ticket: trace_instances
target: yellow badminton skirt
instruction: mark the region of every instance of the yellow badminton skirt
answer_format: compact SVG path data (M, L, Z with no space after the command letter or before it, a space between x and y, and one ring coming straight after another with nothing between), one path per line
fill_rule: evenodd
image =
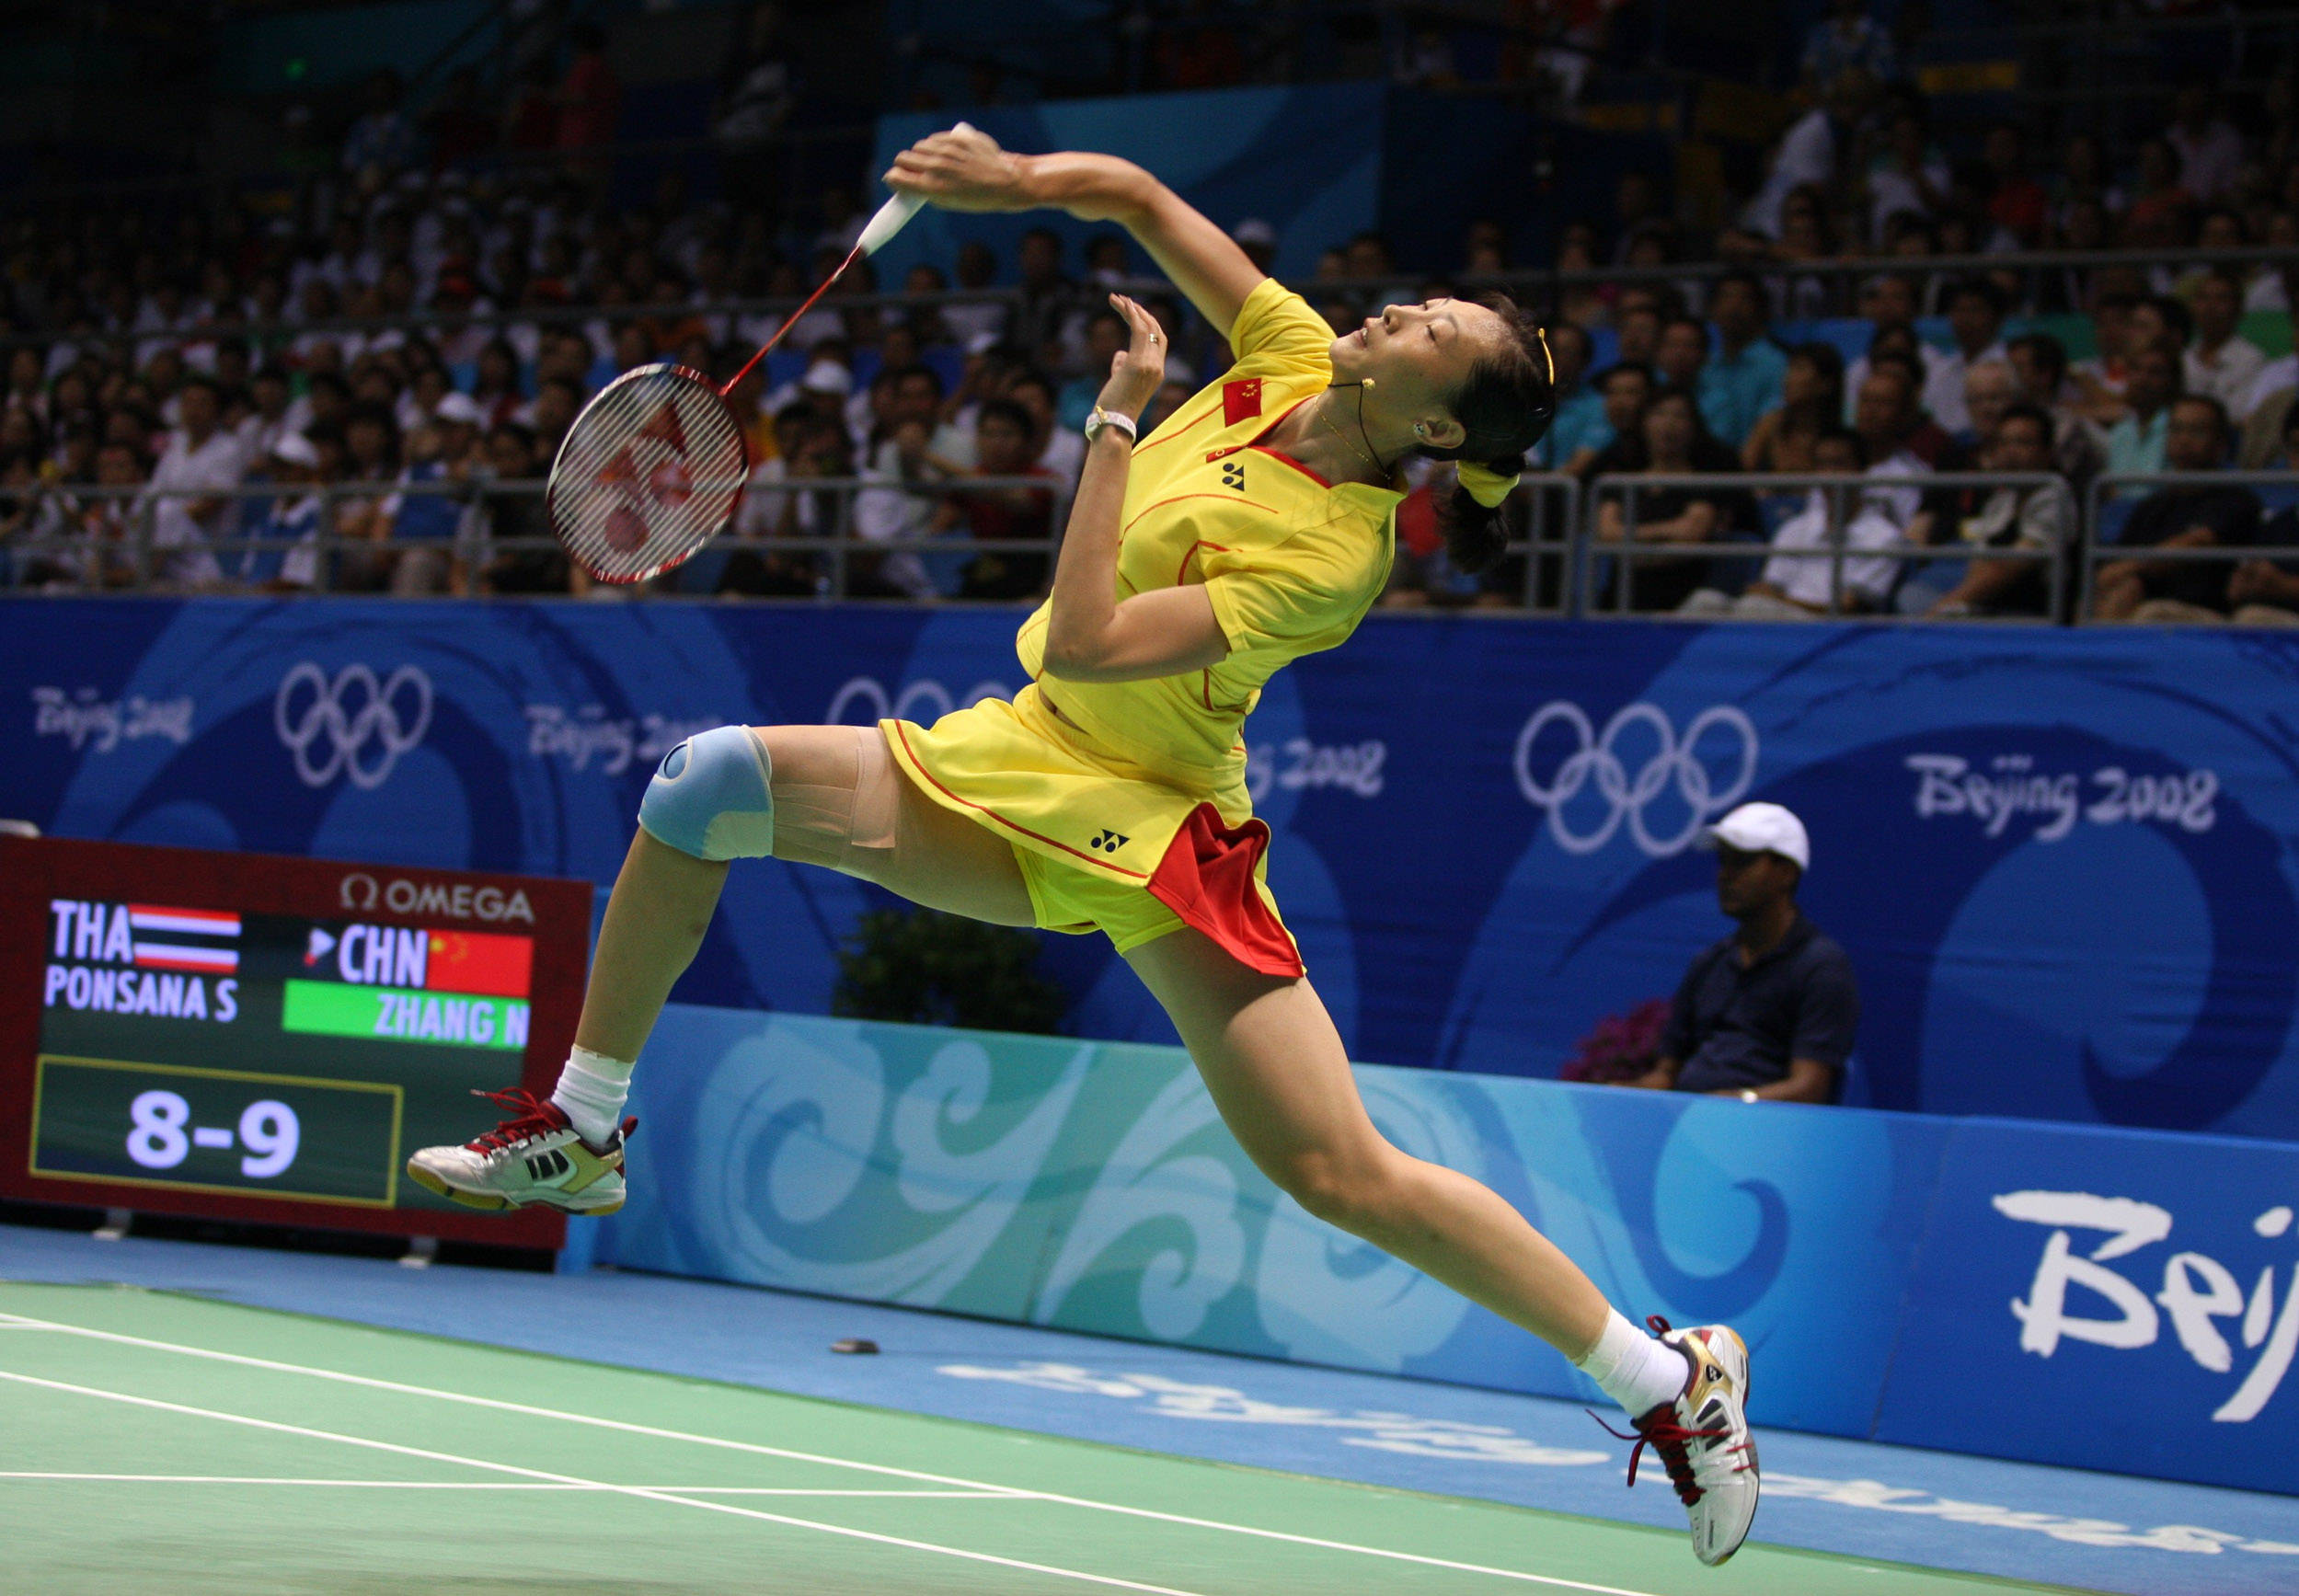
M1010 703L991 698L943 717L929 729L892 718L879 723L894 758L926 796L1004 836L1014 849L1041 928L1070 933L1105 932L1121 954L1186 924L1199 928L1250 967L1276 975L1300 975L1304 967L1264 881L1269 832L1239 791L1234 815L1224 815L1215 801L1183 792L1098 747L1051 714L1033 683Z

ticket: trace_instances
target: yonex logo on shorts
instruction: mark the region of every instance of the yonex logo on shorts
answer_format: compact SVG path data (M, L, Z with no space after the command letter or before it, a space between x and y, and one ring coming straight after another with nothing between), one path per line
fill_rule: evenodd
M1239 461L1230 461L1223 465L1222 471L1224 487L1242 491L1245 487L1244 465Z
M1089 841L1090 847L1107 854L1113 854L1126 844L1130 837L1105 829Z

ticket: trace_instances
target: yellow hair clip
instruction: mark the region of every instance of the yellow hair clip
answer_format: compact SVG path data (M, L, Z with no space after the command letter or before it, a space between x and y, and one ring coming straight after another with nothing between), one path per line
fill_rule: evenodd
M1521 473L1502 475L1472 461L1455 462L1457 477L1461 485L1480 506L1489 509L1499 508L1520 483Z

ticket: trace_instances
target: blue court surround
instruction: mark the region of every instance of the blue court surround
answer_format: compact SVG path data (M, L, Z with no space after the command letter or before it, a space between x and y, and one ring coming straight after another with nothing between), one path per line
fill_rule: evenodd
M607 1270L556 1276L442 1267L416 1272L385 1261L0 1227L0 1279L179 1291L253 1305L1178 1454L1672 1528L1682 1524L1674 1498L1661 1487L1621 1488L1625 1454L1572 1403L1385 1376L1347 1372L747 1288ZM1760 1432L1768 1487L1756 1534L1770 1543L2144 1596L2270 1596L2299 1585L2299 1498L2156 1482L1778 1431ZM869 1336L884 1349L877 1359L834 1356L829 1344L848 1336Z

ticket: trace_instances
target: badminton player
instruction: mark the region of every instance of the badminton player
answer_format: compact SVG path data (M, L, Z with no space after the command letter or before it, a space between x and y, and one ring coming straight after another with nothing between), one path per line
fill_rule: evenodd
M1162 383L1165 352L1158 323L1133 301L1110 298L1132 329L1086 428L1088 448L1049 598L1020 627L1017 649L1031 681L1012 701L984 700L932 725L722 727L672 749L650 784L603 922L574 1051L550 1100L502 1094L513 1116L466 1146L423 1149L408 1169L426 1187L482 1209L542 1204L581 1215L621 1207L626 1083L670 990L699 947L731 858L766 855L842 870L928 907L1002 924L1106 934L1172 1017L1225 1122L1259 1167L1312 1213L1387 1251L1557 1347L1628 1413L1643 1447L1651 1444L1689 1510L1697 1556L1719 1563L1742 1541L1758 1500L1757 1458L1743 1413L1748 1353L1728 1326L1646 1333L1612 1307L1584 1273L1505 1200L1466 1176L1408 1155L1383 1138L1362 1108L1343 1048L1265 883L1269 829L1251 815L1240 729L1270 676L1294 658L1344 643L1383 589L1392 561L1398 466L1413 455L1443 463L1438 504L1455 559L1470 569L1491 563L1503 536L1498 511L1554 405L1552 370L1542 335L1509 304L1444 299L1390 308L1340 337L1201 215L1139 166L1098 154L1016 156L971 130L932 135L898 157L886 181L950 210L1012 212L1044 206L1124 226L1236 351L1233 367L1138 442L1133 421Z

